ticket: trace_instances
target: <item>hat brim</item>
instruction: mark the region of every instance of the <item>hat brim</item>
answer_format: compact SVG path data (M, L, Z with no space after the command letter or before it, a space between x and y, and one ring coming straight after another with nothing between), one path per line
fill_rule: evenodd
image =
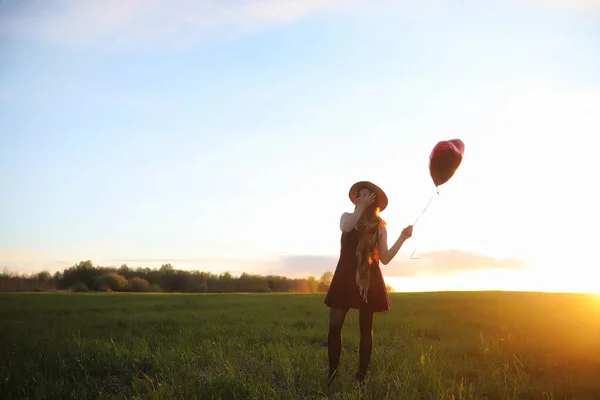
M362 188L366 188L376 194L377 205L380 211L382 211L386 208L388 204L388 200L387 196L383 190L378 186L371 182L367 181L360 181L353 184L349 191L349 197L352 203L356 206L356 198L358 190Z

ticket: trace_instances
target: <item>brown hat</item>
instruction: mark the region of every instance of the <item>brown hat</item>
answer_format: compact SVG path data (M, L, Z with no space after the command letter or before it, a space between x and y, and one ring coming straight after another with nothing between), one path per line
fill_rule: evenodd
M380 211L382 211L387 207L388 203L388 199L386 194L381 188L374 184L368 181L359 181L352 185L350 189L349 194L350 199L355 206L357 204L356 199L358 191L363 188L366 188L376 194L376 201Z

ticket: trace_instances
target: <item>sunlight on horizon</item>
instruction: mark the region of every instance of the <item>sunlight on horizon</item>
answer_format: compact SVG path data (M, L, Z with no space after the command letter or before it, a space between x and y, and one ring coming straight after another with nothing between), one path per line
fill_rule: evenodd
M475 272L466 272L435 276L423 272L418 276L407 278L394 277L386 276L383 270L386 283L392 286L396 292L446 291L451 290L484 291L492 290L511 291L534 291L554 293L574 293L591 294L600 296L600 289L595 281L588 279L570 278L557 274L552 275L540 269L531 268L521 271L495 270L483 270Z

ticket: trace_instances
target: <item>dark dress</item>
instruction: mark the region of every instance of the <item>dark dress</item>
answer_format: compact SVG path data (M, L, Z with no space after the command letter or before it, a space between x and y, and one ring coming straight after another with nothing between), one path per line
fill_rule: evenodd
M390 304L387 290L378 262L376 268L371 268L370 285L367 298L368 302L364 302L360 294L356 281L357 258L356 251L359 237L359 233L355 228L350 232L346 233L342 233L340 256L334 275L324 302L328 307L343 309L364 309L376 312L384 312L390 310Z

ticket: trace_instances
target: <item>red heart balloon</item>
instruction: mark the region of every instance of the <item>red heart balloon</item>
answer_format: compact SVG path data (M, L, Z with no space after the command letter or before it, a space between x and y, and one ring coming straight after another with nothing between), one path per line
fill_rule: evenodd
M459 139L455 139L451 140L438 142L434 147L430 155L429 167L431 177L436 187L445 183L452 177L462 161L464 154L464 143Z

